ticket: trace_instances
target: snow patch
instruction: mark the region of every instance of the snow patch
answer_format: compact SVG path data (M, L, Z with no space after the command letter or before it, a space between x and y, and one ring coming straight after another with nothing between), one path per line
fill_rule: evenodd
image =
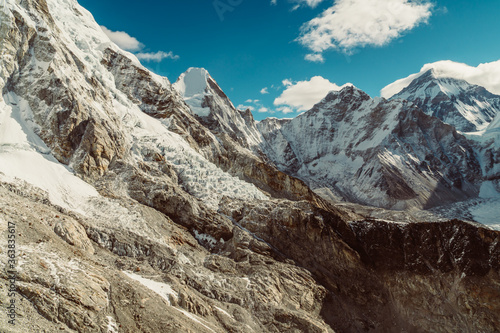
M217 240L212 236L207 234L201 233L200 233L196 230L194 230L195 237L201 244L205 244L213 248L214 247L217 245ZM223 242L222 238L221 241Z
M36 127L29 116L31 113L25 101L11 93L3 97L10 105L0 102L0 172L4 174L0 178L3 181L11 183L17 178L25 181L47 192L52 203L71 210L82 213L81 206L87 199L99 196L98 192L91 186L76 176L70 168L61 164L50 154L50 150L34 132Z
M171 286L165 283L162 283L148 279L136 274L129 272L123 271L123 273L132 279L137 281L149 289L153 291L159 295L171 306L170 296L177 299L179 294L173 290Z
M215 307L215 309L216 309L223 314L231 318L233 318L233 316L224 310L219 307Z
M137 281L163 298L171 307L170 297L178 298L178 293L173 290L170 285L163 283L157 282L140 276L136 274L129 272L123 271L123 273L132 279ZM171 308L180 312L193 321L199 324L209 330L215 333L213 329L208 326L209 323L198 316L187 311L176 307Z
M119 332L118 327L114 318L110 316L107 316L108 322L107 329L107 333L117 333Z
M481 186L479 197L484 199L499 198L500 200L500 194L497 189L494 182L490 181L484 181Z

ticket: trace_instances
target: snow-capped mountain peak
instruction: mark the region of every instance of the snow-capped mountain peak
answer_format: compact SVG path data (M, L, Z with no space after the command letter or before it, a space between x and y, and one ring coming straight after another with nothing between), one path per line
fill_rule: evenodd
M190 107L191 111L195 114L201 117L205 117L209 115L210 109L204 106L204 102L205 96L210 95L208 81L210 77L208 71L202 68L195 68L193 67L188 69L185 73L181 74L177 81L173 85L174 89L176 89Z
M203 94L206 92L207 87L208 83L208 79L210 76L207 70L203 68L199 68L191 67L186 72L181 74L177 81L173 85L176 90L184 97L192 97L196 95Z
M343 103L362 102L371 99L370 96L363 91L352 85L343 87L340 91L333 91L329 92L325 98L313 107L313 109L318 107L327 103L332 103L334 104L339 103Z
M467 192L474 194L475 189L470 185L479 168L468 143L449 126L437 119L426 115L412 103L402 100L387 100L383 98L372 98L356 87L346 87L339 91L330 93L310 110L289 121L263 120L258 125L269 148L266 152L279 168L307 181L319 193L326 188L334 196L367 204L397 209L414 206L427 207L435 204L430 198L438 192L442 202L464 199ZM458 162L467 161L464 165ZM430 170L427 165L434 166Z
M216 134L227 134L235 141L239 143L246 148L256 147L261 141L261 137L255 125L255 122L250 113L241 112L236 109L233 104L217 83L205 68L189 68L185 73L181 74L177 81L172 86L178 91L192 111L192 113L199 117L200 121L212 131Z
M432 68L414 77L410 84L390 98L393 99L404 99L414 103L423 110L426 114L437 117L449 124L454 126L458 130L464 132L468 132L484 130L500 110L500 96L490 93L483 87L471 84L463 79L452 78L448 76L436 69Z

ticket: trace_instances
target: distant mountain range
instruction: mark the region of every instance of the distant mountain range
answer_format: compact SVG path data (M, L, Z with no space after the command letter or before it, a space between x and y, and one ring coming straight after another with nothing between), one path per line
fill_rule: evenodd
M310 110L292 119L282 119L268 118L256 124L248 115L246 121L242 115L244 111L237 111L220 88L205 70L192 68L182 75L175 85L201 122L219 137L224 133L258 155L264 154L279 170L303 180L324 197L336 201L346 201L392 209L429 208L477 197L484 181L491 181L491 172L497 163L487 163L488 155L497 155L491 149L485 152L485 145L479 140L500 110L500 96L492 94L481 87L469 84L463 80L436 78L431 70L416 78L405 88L389 100L378 98L373 99L359 89L351 86L343 88L340 92L332 92ZM475 131L476 135L465 135L466 130Z

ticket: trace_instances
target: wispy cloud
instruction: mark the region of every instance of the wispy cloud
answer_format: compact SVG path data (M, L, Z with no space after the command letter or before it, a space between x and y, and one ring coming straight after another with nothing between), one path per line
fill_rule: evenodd
M266 86L264 89L263 87L260 91L261 94L269 94L268 89Z
M252 111L256 110L255 109L255 107L250 105L246 105L240 104L236 107L239 110L245 110L250 109Z
M305 60L312 62L324 63L324 58L322 54L320 53L314 53L312 54L308 54L305 56Z
M276 109L284 114L285 114L293 113L295 111L291 108L286 106L281 106L283 107L279 107Z
M297 3L299 5L304 5L309 7L314 8L319 4L325 0L294 0L293 2Z
M236 109L243 110L249 109L252 111L256 111L260 113L267 113L271 114L275 113L275 111L267 107L258 99L247 99L244 104L239 104Z
M283 84L287 87L278 98L274 100L274 106L280 106L277 110L286 113L290 113L290 110L303 111L309 110L315 104L319 102L331 91L337 91L346 86L339 86L320 76L315 76L309 80L293 83L289 80L283 80Z
M310 49L313 53L307 56L307 60L319 61L322 53L327 50L334 49L349 53L357 47L374 46L382 46L399 37L405 32L412 30L421 23L427 22L431 15L432 4L425 0L336 0L332 6L324 11L321 15L303 25L301 34L298 40L301 44Z
M160 62L164 59L171 59L175 60L179 59L179 55L175 55L170 51L171 52L157 51L159 52L151 53L146 53L140 52L142 53L137 53L136 56L139 60L150 61Z
M143 50L145 46L134 37L130 36L128 33L121 31L112 31L105 26L101 26L102 31L107 35L110 40L123 50L131 52L135 52L135 54L139 60L148 61L152 61L159 62L165 59L171 59L175 60L179 59L179 56L174 54L172 51L168 52L161 51L155 52L138 52Z
M111 41L118 45L121 49L132 52L141 50L145 46L137 40L137 39L122 31L112 31L105 27L106 26L101 26L102 31L108 36Z

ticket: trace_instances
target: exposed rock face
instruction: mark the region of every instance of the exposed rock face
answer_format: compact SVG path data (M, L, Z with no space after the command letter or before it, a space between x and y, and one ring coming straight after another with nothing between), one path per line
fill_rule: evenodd
M5 237L8 221L24 221L17 226L20 261L17 288L19 295L32 302L20 305L18 327L29 327L30 331L49 331L108 332L110 324L115 324L116 331L125 332L281 332L294 329L304 332L334 332L319 316L327 292L307 270L287 262L267 244L257 239L251 234L238 228L231 228L231 237L225 242L217 241L205 243L208 248L214 248L213 253L202 247L190 233L157 211L132 201L113 199L122 206L120 218L114 221L96 219L59 211L47 202L44 196L26 186L21 189L7 185L0 187L0 230ZM75 219L84 227L97 250L93 256L62 240L53 230L52 225L64 219ZM100 200L94 203L106 211L105 216L113 216L116 208L110 200ZM5 288L1 288L2 299L8 299ZM3 250L7 238L2 236L0 243ZM128 221L131 216L137 224L137 229ZM1 327L9 327L2 316ZM0 278L7 279L3 269ZM27 211L26 204L33 208Z
M484 88L479 86L470 84L463 80L441 77L432 68L415 79L405 88L390 99L405 99L412 102L420 108L428 115L436 117L453 126L458 130L464 132L471 132L485 129L500 110L500 96L492 94Z
M371 220L323 201L302 181L280 171L270 161L296 175L320 175L311 181L314 186L330 178L314 162L334 163L325 156L344 156L357 181L373 185L388 204L401 200L421 203L429 184L443 184L443 199L458 197L477 181L469 172L474 166L466 140L450 127L406 103L374 100L353 87L329 96L313 110L295 120L270 120L259 125L266 138L259 137L251 113L237 111L207 72L198 93L181 96L168 81L145 70L134 56L122 51L107 39L89 13L72 0L27 1L9 2L0 11L0 89L0 279L0 306L5 310L8 305L6 258L8 222L16 222L17 284L17 330L29 332L341 332L500 331L499 232L460 222L404 224ZM327 184L333 190L353 194L340 182ZM23 165L36 160L44 174ZM0 329L10 331L6 316L0 316ZM305 141L299 146L298 126L304 127ZM407 179L426 182L419 190ZM326 136L329 141L309 136L313 132ZM319 149L306 153L305 144ZM406 156L398 163L388 157ZM272 153L264 157L260 148ZM205 104L195 105L199 97ZM330 155L333 146L340 150ZM340 135L345 130L353 136Z
M54 232L69 244L74 246L84 251L89 253L90 255L94 254L94 249L92 244L88 237L86 232L84 228L78 223L72 219L63 219L57 222L54 227Z
M264 137L269 158L282 170L306 181L314 188L327 188L333 193L347 200L380 207L402 209L410 207L428 207L465 199L477 193L477 184L481 178L479 163L475 157L471 144L451 126L433 117L428 116L411 103L377 98L373 99L355 87L347 87L339 92L332 92L320 103L307 112L291 120L265 120L257 124Z
M93 178L103 175L112 159L123 156L128 146L123 134L116 125L118 121L112 112L100 112L112 109L111 100L109 94L95 77L91 63L81 62L82 51L100 54L95 45L89 46L92 40L86 41L86 49L73 48L66 41L67 35L58 28L53 16L53 12L45 1L36 2L28 1L18 5L14 3L9 10L3 10L1 22L2 29L1 40L3 54L0 66L4 83L0 86L11 105L25 104L24 113L36 124L44 124L36 128L37 133L47 145L58 160L65 164L73 164L76 170L85 175ZM58 19L65 15L78 17L68 6L61 6L61 11L57 11ZM26 14L28 10L31 17Z
M289 204L285 202L259 205L247 204L243 208L235 202L228 201L224 209L226 214L232 214L238 224L260 237L281 252L312 272L315 276L330 292L323 306L322 315L333 328L341 332L355 332L366 331L389 332L413 331L417 332L478 330L495 331L500 324L497 313L500 303L489 301L500 294L499 277L500 233L458 221L443 223L416 223L400 224L373 220L345 223L338 214L317 210L304 203ZM478 297L485 301L481 306ZM475 284L479 281L484 281L479 286Z

